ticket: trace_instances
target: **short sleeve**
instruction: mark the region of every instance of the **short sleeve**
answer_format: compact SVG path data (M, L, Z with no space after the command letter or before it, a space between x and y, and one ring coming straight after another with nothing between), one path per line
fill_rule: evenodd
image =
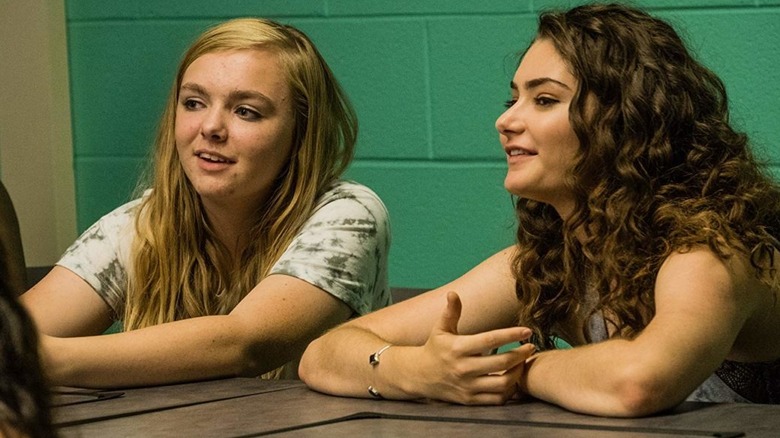
M390 244L390 228L387 210L378 196L372 190L353 182L339 181L319 199L316 210L271 270L270 274L284 274L298 278L316 286L346 303L357 314L364 314L390 304L391 298L388 282L388 255Z
M123 313L127 283L127 267L129 259L129 250L134 234L134 213L141 200L136 200L119 207L99 220L84 232L65 252L57 264L68 269L86 281L108 305L113 313L112 317L116 320L120 318Z

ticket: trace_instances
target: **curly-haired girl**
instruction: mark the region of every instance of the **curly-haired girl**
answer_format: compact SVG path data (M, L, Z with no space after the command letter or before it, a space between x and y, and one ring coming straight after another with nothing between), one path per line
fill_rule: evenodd
M646 415L691 400L780 403L780 307L777 303L780 238L780 190L752 155L746 136L730 126L725 88L716 75L695 60L670 24L627 6L594 4L540 15L538 34L525 53L511 82L511 100L495 124L509 165L504 187L517 198L517 245L500 252L450 284L342 326L309 345L301 366L301 377L315 389L339 394L404 398L426 397L467 404L496 404L523 393L584 413L620 416ZM501 354L483 354L512 341L531 341ZM575 348L560 348L564 341Z

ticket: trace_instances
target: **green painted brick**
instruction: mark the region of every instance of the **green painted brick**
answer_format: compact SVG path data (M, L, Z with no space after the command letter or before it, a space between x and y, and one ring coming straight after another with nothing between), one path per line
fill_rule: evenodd
M780 111L780 89L777 85L780 81L780 11L752 8L729 11L714 10L670 12L665 14L679 26L702 62L721 77L728 92L733 123L737 128L746 132L757 145L768 150L774 163L780 162Z
M389 210L392 232L392 245L390 255L390 279L393 286L424 288L433 288L455 279L495 252L514 243L515 222L511 198L502 186L507 166L498 164L443 163L393 163L356 161L346 175L372 188L383 200Z
M324 0L319 1L307 0L232 0L228 2L208 0L172 1L156 0L66 0L66 14L69 20L75 21L84 20L117 19L161 18L208 18L246 16L280 17L287 16L324 16L326 9Z
M81 232L87 228L104 215L133 198L139 177L143 173L146 161L142 159L122 158L86 158L74 160L74 168L77 175L76 186L77 228Z
M757 0L633 0L627 3L641 8L650 10L659 9L671 9L675 10L684 9L698 9L720 7L736 7L755 6ZM557 9L568 8L584 4L590 3L590 1L576 0L533 0L533 6L534 10Z
M102 0L65 0L65 9L66 17L69 22L84 20L128 18L136 18L139 14L139 1L135 0L110 1Z
M289 22L308 34L320 50L354 105L360 124L357 157L366 158L427 158L430 154L427 76L425 57L425 34L424 23L419 20L375 19L352 20L348 19L328 20L293 20Z
M755 6L757 0L687 0L683 1L677 0L635 0L633 4L648 9L692 9L715 8L736 7Z
M504 111L504 102L510 98L510 83L519 59L519 55L532 39L536 29L536 15L527 14L503 17L481 16L464 18L460 17L429 20L430 45L432 120L434 157L446 159L455 158L503 159L495 127L495 120Z
M769 166L769 172L772 177L777 181L780 181L780 165Z
M575 0L533 0L532 6L534 11L546 10L549 9L565 9L573 7L586 2Z
M432 15L465 14L506 13L527 12L531 10L532 0L497 0L485 1L463 0L395 0L391 1L385 0L328 0L328 13L334 16L345 15L349 16L364 15L368 16L385 15L416 15L423 14Z
M581 1L552 0L477 2L464 0L396 1L339 0L237 1L225 3L142 0L116 2L66 0L79 229L83 229L131 197L142 167L181 52L209 24L237 15L265 15L296 25L309 34L323 53L356 106L361 123L357 157L347 175L376 189L390 210L394 240L390 259L392 285L432 288L456 278L494 252L514 242L514 218L510 198L503 188L505 169L493 124L508 96L508 83L516 66L518 50L524 48L535 31L536 16L526 11L559 4L572 5ZM774 164L770 171L780 176L780 92L778 75L780 19L778 7L756 7L780 4L779 0L693 0L686 2L639 0L639 4L676 23L704 62L723 78L729 92L735 124L749 133Z
M181 17L189 18L196 17L205 18L251 16L269 17L267 18L298 16L324 16L326 8L324 0L319 1L309 0L237 0L225 1L203 0L192 0L185 2L153 0L141 0L138 12L144 17L160 17L164 18Z
M174 78L176 67L183 52L192 39L207 25L203 22L130 22L126 23L88 23L69 26L69 44L72 116L75 156L143 156L148 149Z

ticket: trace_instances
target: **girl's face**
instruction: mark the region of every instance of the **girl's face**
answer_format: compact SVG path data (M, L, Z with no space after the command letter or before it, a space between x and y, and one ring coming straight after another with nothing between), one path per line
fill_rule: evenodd
M266 49L254 49L207 53L191 63L184 73L180 87L175 120L175 139L180 162L187 177L201 198L207 210L236 206L243 208L255 208L269 197L274 181L290 158L294 125L294 117L291 93L274 51Z
M569 107L578 85L577 79L573 76L551 41L542 39L533 43L522 60L511 83L512 98L507 104L507 110L495 121L500 140L507 157L508 171L505 180L505 188L514 195L552 205L563 218L570 213L574 205L573 195L564 183L566 176L570 174L580 144L572 128L569 118Z

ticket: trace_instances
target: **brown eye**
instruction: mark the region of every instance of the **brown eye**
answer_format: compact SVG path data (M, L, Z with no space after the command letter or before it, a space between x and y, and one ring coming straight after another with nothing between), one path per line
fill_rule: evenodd
M244 119L252 121L260 119L262 117L260 113L252 109L245 107L238 107L235 112L238 116Z
M182 103L182 105L185 109L190 110L194 110L199 108L203 105L198 101L194 99L185 99Z
M546 107L551 106L558 102L558 100L547 97L538 97L534 99L536 104L539 106Z

